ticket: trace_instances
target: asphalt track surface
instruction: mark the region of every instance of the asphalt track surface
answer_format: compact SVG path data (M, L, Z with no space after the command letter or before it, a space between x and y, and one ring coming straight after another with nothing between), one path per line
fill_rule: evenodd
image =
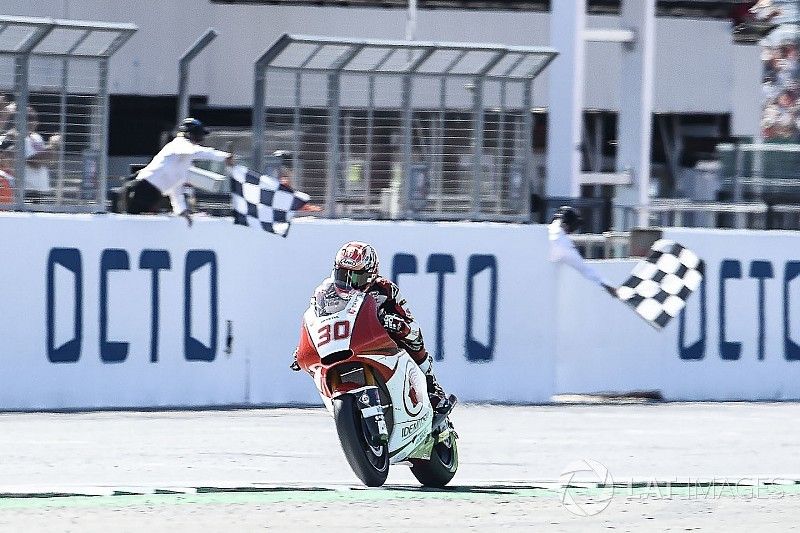
M207 531L300 530L439 531L551 530L556 531L784 531L797 529L800 510L800 404L706 404L588 405L534 407L458 406L452 417L460 436L461 467L449 491L421 490L405 466L395 466L384 489L363 489L350 471L339 448L331 418L321 409L276 409L221 411L0 414L0 531ZM574 462L595 468L569 478Z

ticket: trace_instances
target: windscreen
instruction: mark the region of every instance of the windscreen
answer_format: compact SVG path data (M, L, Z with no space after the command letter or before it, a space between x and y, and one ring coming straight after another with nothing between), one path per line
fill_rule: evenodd
M331 315L338 313L347 305L355 291L349 290L338 289L333 283L330 283L322 290L317 291L315 298L315 314L320 317Z

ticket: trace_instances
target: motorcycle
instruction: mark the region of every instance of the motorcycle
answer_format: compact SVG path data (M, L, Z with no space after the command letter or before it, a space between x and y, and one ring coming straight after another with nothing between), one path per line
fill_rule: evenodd
M347 461L358 478L367 486L382 486L387 478L390 465L401 463L410 464L411 472L422 485L430 487L444 487L454 476L458 467L457 435L447 414L434 413L427 392L426 376L409 354L392 340L380 323L375 299L361 291L338 288L332 282L323 290L319 291L304 314L296 355L296 364L311 375L325 405L333 416L338 436Z

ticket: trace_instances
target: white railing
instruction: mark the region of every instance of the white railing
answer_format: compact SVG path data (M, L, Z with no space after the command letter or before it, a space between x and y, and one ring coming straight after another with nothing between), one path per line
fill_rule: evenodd
M682 199L654 199L651 204L637 207L640 211L648 212L650 223L655 226L670 226L683 227L688 225L698 227L717 227L717 214L730 214L735 215L732 225L737 228L751 227L755 226L764 229L766 225L766 216L770 208L765 202L714 202L694 201ZM692 214L691 221L688 220L687 214Z
M628 257L630 248L630 232L624 232L610 231L599 234L583 234L571 235L570 237L577 247L582 250L585 258L590 259L613 258Z

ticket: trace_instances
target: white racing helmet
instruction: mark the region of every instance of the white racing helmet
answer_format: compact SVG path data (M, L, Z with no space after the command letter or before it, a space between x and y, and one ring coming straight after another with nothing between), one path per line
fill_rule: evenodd
M374 282L378 275L379 260L375 249L367 243L356 241L351 241L342 246L336 255L333 267L332 277L337 287L342 288L350 288L364 291Z

